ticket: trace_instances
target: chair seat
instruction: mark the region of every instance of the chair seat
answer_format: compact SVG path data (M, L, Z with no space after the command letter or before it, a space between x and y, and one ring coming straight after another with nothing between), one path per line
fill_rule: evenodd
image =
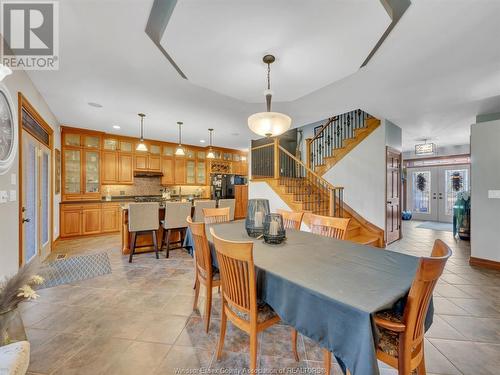
M268 304L264 303L262 303L262 304L258 306L258 314L257 319L258 323L262 323L275 317L277 317L277 315L272 308ZM242 311L235 307L228 304L229 308L239 317L245 320L249 321L250 319L249 314L243 311Z
M397 333L381 327L377 327L379 328L380 336L378 346L379 349L389 355L398 358L399 334ZM391 310L387 310L375 314L377 317L385 320L393 322L402 323L402 318L401 314L395 311Z
M218 269L217 268L213 268L212 273L212 280L217 281L221 280L220 279L220 273ZM200 268L198 268L198 271L200 275L203 279L206 279L207 275L206 271L204 269Z

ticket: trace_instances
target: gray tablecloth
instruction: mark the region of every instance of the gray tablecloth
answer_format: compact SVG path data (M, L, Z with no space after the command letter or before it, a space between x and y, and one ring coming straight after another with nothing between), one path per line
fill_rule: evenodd
M373 313L393 307L405 297L409 290L418 264L418 258L407 255L316 235L306 232L287 230L287 240L279 245L269 245L260 240L256 240L247 236L243 222L233 222L213 226L217 235L229 240L254 242L254 261L258 271L258 283L259 297L271 306L285 323L289 324L308 337L316 341L334 353L350 370L353 375L379 374L376 356L375 339L377 332L372 320ZM188 230L185 245L192 246L192 235ZM426 323L427 328L432 322L432 309L430 307ZM217 266L215 254L213 253L214 265ZM207 234L210 242L211 238L207 225Z

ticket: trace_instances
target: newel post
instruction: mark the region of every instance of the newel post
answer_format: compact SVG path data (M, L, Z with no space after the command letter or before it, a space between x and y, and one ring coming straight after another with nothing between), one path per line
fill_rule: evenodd
M280 177L280 162L279 143L279 139L280 138L276 137L274 139L274 148L273 146L274 154L274 179L279 179Z
M307 165L310 169L312 164L311 161L311 144L312 140L311 138L307 138L305 139L306 145L306 155L304 159L306 165Z

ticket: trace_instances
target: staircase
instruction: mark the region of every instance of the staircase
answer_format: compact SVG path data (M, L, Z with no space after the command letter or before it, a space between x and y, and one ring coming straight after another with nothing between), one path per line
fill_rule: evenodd
M361 244L384 247L383 231L365 220L343 202L344 188L339 186L334 186L327 181L288 151L278 144L280 139L276 138L268 144L252 148L252 180L265 181L285 202L292 210L305 212L304 223L309 226L310 220L310 214L351 218L347 235L347 239Z
M380 125L380 121L359 109L347 113L330 118L326 122L312 138L306 140L307 144L307 148L308 166L321 176L331 168L375 130Z

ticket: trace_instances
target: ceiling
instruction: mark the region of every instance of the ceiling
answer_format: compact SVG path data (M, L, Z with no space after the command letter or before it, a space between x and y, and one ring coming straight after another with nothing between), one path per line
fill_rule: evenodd
M215 2L209 1L178 1L160 43L192 83L243 101L257 103L263 101L263 92L266 86L266 68L261 59L267 53L275 55L277 60L271 67L271 78L275 101L292 101L356 72L392 21L380 2L371 0L346 1L318 0L313 4L302 0L270 0L248 1L220 0Z
M358 68L390 21L377 1L345 0L308 2L279 0L273 1L214 1L208 6L206 0L179 0L160 42L189 79L182 78L144 31L154 0L66 0L60 3L60 67L58 71L30 71L29 75L61 123L115 133L111 125L121 125L120 134L138 136L139 128L138 112L146 112L145 137L163 140L176 140L177 134L176 121L184 121L183 142L195 144L208 137L208 128L215 127L214 144L227 147L246 148L252 136L246 125L248 115L264 109L265 66L259 61L265 52L275 53L278 59L272 68L272 85L276 101L274 107L291 115L294 126L300 126L359 107L380 118L387 118L403 128L404 148L411 149L417 139L427 138L440 146L469 143L469 127L478 113L500 111L500 23L500 2L492 0L471 1L465 0L415 0L366 66ZM101 103L102 108L89 107L88 102Z

